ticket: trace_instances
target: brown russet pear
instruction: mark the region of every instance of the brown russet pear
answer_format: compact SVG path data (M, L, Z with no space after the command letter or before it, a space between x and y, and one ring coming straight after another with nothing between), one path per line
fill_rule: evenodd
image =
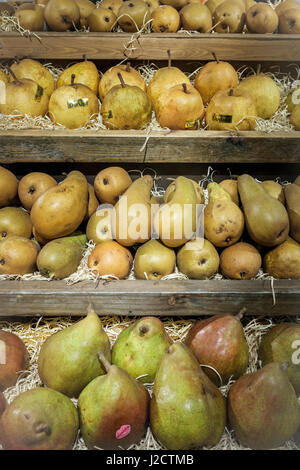
M24 3L18 7L15 12L14 15L17 19L21 27L26 30L33 31L44 31L44 17L43 8L36 4L32 3Z
M232 200L229 194L217 183L208 183L209 200L208 204L205 208L204 213L204 233L206 238L217 247L226 247L232 245L238 241L243 233L244 225L244 215L240 209Z
M3 394L3 393L0 392L0 419L4 411L7 406L7 403L5 398Z
M49 0L44 10L44 16L47 24L51 30L61 32L74 29L74 25L75 26L79 25L80 19L80 10L75 0Z
M19 182L18 191L19 198L24 208L30 211L35 201L46 191L52 187L56 186L57 182L54 178L49 175L45 173L37 172L32 172L23 177Z
M220 268L223 275L224 276L230 279L252 279L257 275L262 263L262 259L260 254L258 250L253 246L247 243L240 242L227 248L221 253L220 260Z
M295 391L289 380L286 369L289 363L280 364L279 362L272 362L255 372L246 374L238 379L232 386L229 391L228 400L228 408L229 422L241 444L252 449L271 449L280 447L296 433L300 423L300 409Z
M96 7L96 6L92 1L88 0L75 0L75 1L79 8L80 14L80 18L79 23L81 27L87 27L88 25L88 18Z
M236 71L231 64L227 63L229 62L219 61L216 56L216 61L209 62L203 66L197 74L195 78L195 87L199 92L203 100L204 104L208 104L212 97L220 90L225 90L229 88L235 88L238 84L238 76Z
M180 10L180 17L183 29L186 30L197 31L201 33L207 33L211 32L212 28L212 15L209 9L205 4L201 3L189 3Z
M175 251L165 246L157 240L152 239L139 247L135 256L134 269L135 277L139 279L158 280L174 272L176 260Z
M30 239L32 232L32 223L29 214L21 208L13 207L5 207L0 210L0 241L1 241L11 236L18 236Z
M168 49L168 66L160 68L155 72L147 87L147 92L151 100L153 108L154 108L159 95L176 85L182 85L182 83L186 83L187 85L191 85L191 83L187 76L178 68L171 65L171 54Z
M93 10L89 16L87 20L88 25L91 32L110 32L117 23L117 18L111 9L100 7Z
M241 81L237 88L239 91L243 91L249 93L252 97L254 99L258 116L263 119L268 119L273 116L279 107L280 101L280 92L278 87L275 81L270 77L262 73L258 73L250 76Z
M156 375L150 407L150 423L152 431L157 440L166 448L172 450L185 450L202 447L211 447L217 444L221 438L226 424L226 407L224 398L218 389L203 371L196 358L186 345L178 342L168 347L159 365Z
M230 0L226 0L217 6L213 14L214 20L214 31L218 33L241 33L244 27L246 18L245 12L245 8L239 2Z
M289 232L289 219L287 211L281 202L270 195L259 182L249 175L245 174L238 177L238 189L245 217L246 225L249 236L257 243L264 246L276 246L283 242L287 239Z
M97 96L98 91L99 81L99 73L96 66L93 62L86 60L86 55L83 61L72 65L64 70L59 77L57 81L56 87L59 88L59 87L72 84L72 77L74 73L76 79L76 83L83 85L90 88Z
M128 172L124 169L120 167L109 167L102 170L96 175L94 183L94 187L96 195L99 200L102 204L108 204L115 205L118 201L119 197L127 190L132 183L132 180Z
M144 80L138 71L131 67L130 62L127 62L127 64L123 64L112 67L105 72L102 76L99 83L99 96L102 102L108 92L115 86L120 85L120 80L118 74L121 73L123 79L126 84L131 86L135 86L146 92L146 84Z
M68 235L75 231L84 219L87 211L88 203L88 184L84 175L78 171L72 171L62 182L42 194L33 205L31 211L31 220L37 232L46 239L54 239Z
M174 130L181 130L196 129L200 127L202 119L204 115L204 108L202 99L200 93L193 87L184 83L181 85L175 85L158 96L155 106L155 111L156 117L161 127L165 127Z
M122 6L118 9L118 22L121 28L126 32L136 32L143 28L143 27L151 18L151 14L149 9L147 3L142 0L131 0L129 1L124 1Z
M113 87L109 91L104 97L101 108L101 114L104 125L110 129L141 129L151 121L152 113L152 109L151 102L146 92L136 86L127 85L124 81L120 71L118 74L121 84Z
M78 413L75 406L69 398L58 392L47 388L37 387L22 393L15 398L11 404L7 407L0 420L0 442L5 450L71 450L76 439L79 427Z
M286 34L300 34L300 11L299 4L298 2L298 6L294 8L286 10L280 14L279 19L279 33Z
M105 240L101 243L97 244L95 248L92 251L88 258L88 266L96 275L105 276L113 276L119 279L127 278L130 272L132 266L133 258L129 250L124 246L113 240Z
M52 389L60 392L70 397L78 397L80 393L88 383L98 376L104 374L105 370L101 365L98 360L97 352L101 349L109 362L111 360L111 356L109 339L102 326L100 319L90 305L86 317L70 326L50 336L43 344L38 359L38 369L39 375L44 385Z
M220 385L220 376L224 385L231 379L236 379L245 373L248 365L249 357L249 350L248 345L241 322L242 314L235 315L218 315L202 320L197 321L189 331L184 343L189 347L196 357L201 365L211 366L212 368L203 366L203 369L206 374L216 385ZM219 377L217 374L213 369L217 370Z
M264 271L275 278L280 279L300 279L300 244L294 240L289 237L287 240L276 247L267 253L264 258Z
M256 124L257 111L255 102L251 95L247 92L238 88L232 88L218 91L212 98L209 103L206 112L206 122L209 130L252 130L255 128Z
M191 279L207 279L214 275L218 272L219 264L219 255L212 243L205 239L195 239L188 242L182 247L180 249L177 255L177 263L179 271Z
M140 382L145 383L150 383L154 382L157 369L166 349L172 342L167 334L163 324L158 318L152 317L145 317L136 321L120 333L115 342L112 349L112 363L126 371Z
M35 272L37 256L40 248L37 242L30 240L27 238L16 236L9 236L0 242L0 275L4 274L8 275L12 274L17 275L22 275Z
M298 242L300 242L300 188L297 184L293 183L294 184L289 184L285 186L284 190L286 202L290 223L290 236Z
M285 197L283 187L281 184L275 181L271 180L266 180L261 183L265 190L273 197L277 199L284 205L285 203Z
M238 193L237 180L229 179L227 179L222 181L218 184L231 196L232 201L239 206L239 197Z
M10 69L11 69L17 79L24 79L24 78L33 80L41 86L46 94L50 97L53 92L55 88L55 82L53 77L49 70L39 62L35 60L26 58L22 60L11 65Z
M271 362L279 362L281 363L288 362L289 366L287 369L287 374L296 392L297 396L300 396L300 376L299 353L299 349L296 348L300 343L300 324L289 322L283 322L272 327L263 337L261 341L258 353L263 366Z
M10 171L4 167L0 166L0 185L1 189L0 196L0 207L8 206L14 203L18 193L18 180L14 174Z
M246 18L246 24L249 31L253 33L262 34L269 33L273 33L277 30L279 19L278 21L278 16L274 9L269 5L265 3L258 3L253 6L247 11Z
M106 9L110 9L118 18L118 12L120 8L123 4L123 0L103 0L101 3L101 7Z
M99 350L99 358L106 371L105 375L95 378L81 393L79 397L78 404L80 420L80 428L82 436L88 448L91 449L99 448L104 449L126 449L132 445L138 443L143 437L146 431L148 417L149 399L149 393L143 385L139 383L124 370L116 365L110 365L103 353Z
M134 181L123 194L115 205L116 227L116 239L121 245L128 246L132 246L137 243L143 243L149 240L151 236L151 208L150 195L153 184L153 179L149 174Z
M101 208L96 211L90 218L87 224L86 233L88 240L92 240L96 245L105 241L113 240L114 235L113 216L113 210L110 208Z
M154 228L160 239L166 246L174 248L182 245L192 238L194 237L197 227L197 223L198 209L197 211L198 196L196 192L194 182L186 177L180 176L171 184L175 186L175 190L169 193L168 202L161 206L154 216Z
M5 390L10 387L14 386L22 372L26 370L28 366L28 355L26 347L23 341L16 334L2 330L0 330L0 359L1 357L0 366L0 392Z
M151 27L153 32L160 33L168 33L177 32L180 27L180 17L178 11L170 5L161 5L154 9L151 13L151 20L152 18Z

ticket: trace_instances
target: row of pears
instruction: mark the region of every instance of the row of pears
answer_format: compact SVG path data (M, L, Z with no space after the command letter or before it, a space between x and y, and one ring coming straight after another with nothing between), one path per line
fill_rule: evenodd
M243 445L255 449L266 449L279 447L294 436L300 426L300 410L297 398L300 392L300 366L293 362L293 343L300 339L300 325L296 323L281 323L270 328L261 341L258 353L263 367L246 374L249 361L249 349L241 321L243 311L236 315L219 315L195 322L183 342L173 342L159 319L154 317L145 317L135 321L120 333L111 349L109 340L96 313L89 305L87 317L48 337L41 347L38 359L38 371L42 384L38 387L22 393L8 406L0 394L0 442L5 449L72 449L79 427L86 446L91 449L124 449L140 442L145 435L149 423L154 436L167 449L181 450L215 447L221 439L227 423L234 431L236 439ZM0 337L10 348L6 366L0 365L0 391L16 384L18 367L24 366L26 349L23 343L15 334L0 331ZM231 383L227 400L218 387ZM151 399L146 384L153 385ZM78 398L77 409L69 398Z

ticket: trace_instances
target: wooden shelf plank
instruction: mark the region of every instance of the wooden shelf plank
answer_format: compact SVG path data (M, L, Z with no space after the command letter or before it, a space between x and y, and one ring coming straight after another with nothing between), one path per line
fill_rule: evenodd
M300 163L300 132L283 132L265 133L253 131L247 131L241 132L237 135L231 132L211 131L154 131L147 135L146 131L74 131L70 130L44 131L36 130L27 130L0 131L0 144L1 148L0 163L37 162L124 162L157 163L161 162L204 163Z
M84 53L90 59L100 59L104 60L111 59L119 60L128 57L141 60L166 60L166 51L171 48L173 60L212 60L212 51L223 60L238 61L263 61L286 62L300 61L300 35L266 34L193 34L189 35L185 33L161 34L154 33L140 35L133 41L134 36L127 33L82 33L70 32L66 33L48 32L38 32L39 39L33 36L26 38L17 33L9 33L1 32L0 37L0 58L7 59L17 56L25 56L38 59L80 59Z
M78 316L84 314L89 303L92 303L98 315L140 315L179 316L209 315L230 313L235 314L243 307L247 308L246 315L299 315L300 309L300 280L275 280L273 286L276 299L275 305L270 280L232 281L228 280L220 281L128 281L102 281L98 283L85 281L72 285L68 285L63 281L0 281L0 317L16 316L63 315L71 315Z

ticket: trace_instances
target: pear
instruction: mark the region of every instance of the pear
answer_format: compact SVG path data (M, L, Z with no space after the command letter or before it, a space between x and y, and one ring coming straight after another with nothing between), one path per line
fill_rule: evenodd
M207 0L206 3L206 5L209 9L212 15L213 15L216 8L216 7L224 2L224 0Z
M31 79L20 79L16 78L11 70L14 80L6 85L6 96L5 103L0 103L0 112L4 114L20 116L30 115L31 117L44 116L48 110L49 98L40 85Z
M218 184L231 196L232 201L237 205L239 206L239 197L238 193L237 180L229 179L227 179L222 181Z
M299 131L300 129L300 105L298 104L296 105L295 105L291 113L290 118L290 122L294 127L296 131Z
M52 187L56 186L58 184L54 178L47 174L39 172L34 172L26 175L20 180L18 188L18 192L19 198L24 208L30 211L35 201L45 192Z
M151 235L151 211L150 194L153 183L153 179L149 174L134 181L124 193L115 206L116 228L116 240L122 245L127 246L132 246L137 243L143 243L150 239Z
M18 236L30 239L32 232L32 223L29 214L20 208L12 207L7 207L0 209L0 241L11 236Z
M238 177L238 189L244 212L247 230L250 236L255 242L264 246L275 246L283 242L287 239L289 231L289 220L287 212L281 202L269 195L262 185L249 175L245 174Z
M147 87L147 92L151 100L153 106L155 109L155 104L160 94L173 87L177 85L181 85L184 83L191 86L191 83L187 76L179 69L176 67L172 67L171 62L171 54L168 49L168 66L158 69L154 74Z
M155 376L160 362L164 354L166 349L172 342L165 330L163 324L158 318L152 317L144 317L122 331L119 335L112 349L112 363L126 371L140 382L145 383L149 383L154 382Z
M170 346L163 357L157 370L150 409L150 422L152 431L161 444L168 449L175 450L185 450L202 447L211 447L218 443L223 433L226 422L226 409L225 400L219 390L210 380L202 370L197 360L188 347L178 342Z
M96 6L92 1L88 0L75 0L75 1L79 8L80 14L80 18L79 22L81 27L87 27L88 25L88 18L96 7Z
M207 33L211 32L212 28L212 15L209 9L205 4L201 3L189 3L183 7L180 11L180 17L183 29L186 30L197 31L201 33Z
M197 220L198 216L197 203L197 196L193 182L186 177L180 176L174 181L175 189L169 195L167 203L161 206L154 216L154 228L160 239L167 247L179 247L195 236L198 227Z
M255 129L257 113L255 102L251 95L247 92L238 88L238 87L219 91L213 96L208 105L206 112L206 122L209 130L251 130Z
M8 75L2 70L0 70L0 83L3 87L3 84L5 85L9 82ZM3 83L1 83L2 81Z
M244 27L246 18L245 11L245 6L242 6L239 2L230 0L226 0L217 6L213 14L214 20L214 31L218 33L241 33Z
M219 255L212 243L204 239L196 239L186 243L183 247L181 247L177 255L177 263L179 271L191 279L206 279L211 277L218 272L219 264Z
M153 32L160 33L168 33L177 32L180 27L180 18L179 14L177 10L171 6L167 5L160 5L151 12L151 16L152 20L151 25Z
M118 11L118 22L121 28L126 32L136 32L143 28L143 26L151 19L150 11L147 4L142 0L131 0L129 1L125 1Z
M298 242L300 242L300 187L296 184L287 184L284 190L287 207L290 223L290 233L291 237L295 239Z
M279 17L279 33L286 34L299 34L300 32L300 11L299 4L298 2L297 7L289 9L286 10L281 13Z
M232 245L238 241L243 233L244 225L244 215L240 209L232 200L230 196L221 186L216 183L209 183L207 188L209 193L209 202L204 211L204 233L206 238L217 247L224 247Z
M99 202L96 196L94 188L89 182L88 185L88 205L87 212L85 217L85 221L88 221L91 216L96 212L99 205Z
M16 334L1 330L0 331L0 392L5 390L10 387L14 386L22 372L26 370L28 366L28 355L26 347L24 343Z
M105 72L102 76L99 83L99 96L102 102L108 92L115 86L120 85L120 80L118 74L121 73L123 79L126 84L131 86L135 86L146 92L146 84L144 80L138 71L131 67L130 62L127 62L127 64L123 64L112 67Z
M14 15L17 19L21 27L26 30L33 31L44 31L44 16L42 7L33 3L24 3L18 7L15 12Z
M24 78L33 80L41 86L46 94L50 97L53 92L55 88L55 82L53 77L47 68L43 66L40 62L30 59L24 59L19 62L12 64L10 68L14 74L18 79L24 79Z
M96 175L94 183L95 192L97 196L101 203L114 205L118 200L119 196L121 196L129 187L132 183L131 177L128 172L124 169L120 167L109 167L102 170Z
M252 279L257 275L262 263L261 255L257 249L253 246L247 243L240 242L225 249L222 253L220 257L220 265L221 271L224 277L231 279Z
M74 64L69 67L65 69L59 77L56 84L57 88L68 85L72 84L72 77L74 73L76 79L76 83L83 85L90 88L94 92L96 96L98 92L99 80L99 73L96 66L93 62L87 60L85 55L84 61Z
M285 203L285 197L283 188L281 184L276 182L272 180L266 180L261 183L265 190L273 197L277 199L284 205Z
M7 403L5 398L3 394L0 391L0 419L2 415L7 406Z
M75 74L72 73L71 84L58 87L51 96L49 103L49 115L51 119L55 124L59 124L70 129L76 129L85 126L91 118L99 113L99 103L96 95L90 88L75 81Z
M74 25L78 25L80 21L80 10L75 0L49 0L44 10L44 15L46 22L50 29L54 31L63 32L72 29L74 29Z
M1 166L0 167L0 185L1 189L0 196L0 207L7 206L14 203L18 193L18 180L12 172Z
M93 10L89 16L87 20L90 32L110 32L117 23L117 18L111 9L108 9L100 7Z
M133 259L129 250L120 244L112 240L108 240L98 244L92 251L88 259L88 266L96 275L103 276L114 276L121 280L129 276L132 265Z
M0 275L4 274L7 275L22 275L35 272L37 256L40 248L37 242L30 240L27 238L16 236L10 236L0 242Z
M156 201L156 203L160 204L164 202L166 203L170 202L173 196L173 194L176 190L176 180L174 180L167 188L163 196L163 201L159 202ZM205 197L203 189L197 182L191 179L188 180L193 184L193 185L196 192L197 204L205 204Z
M151 13L160 6L160 1L158 0L143 0L147 5L150 11L150 13Z
M41 274L47 277L52 277L55 279L62 279L67 277L76 271L79 265L86 246L87 239L86 235L80 234L74 234L73 236L52 240L43 247L40 252L37 259L37 266Z
M78 171L72 171L61 183L43 193L32 206L31 213L31 220L37 232L44 238L49 240L54 239L68 235L75 231L84 219L87 211L88 201L88 184L84 175Z
M75 406L69 398L58 392L50 389L38 387L19 394L7 408L3 414L0 421L0 442L5 450L71 450L77 436L79 425L78 414Z
M138 279L158 280L165 276L174 272L176 260L175 251L163 245L159 241L152 239L138 248L135 257L134 269L135 277Z
M110 365L102 352L99 352L99 357L107 372L104 376L95 378L82 392L79 397L78 403L81 433L88 448L115 449L121 448L125 449L140 441L146 431L146 424L148 416L149 395L146 389L125 371L115 365Z
M104 353L106 358L110 361L111 357L109 340L107 335L104 331L98 316L89 305L87 316L73 325L62 330L49 337L42 346L38 360L38 369L39 375L44 385L60 392L70 397L77 397L87 384L91 382L96 377L105 373L98 360L97 351L101 349Z
M278 87L275 81L270 77L262 73L259 73L248 77L241 81L236 90L248 92L251 95L255 102L257 113L257 115L263 119L268 119L273 116L279 107L280 101L280 92Z
M160 3L164 5L169 5L179 10L187 4L187 0L160 0Z
M101 5L102 8L109 9L118 17L118 13L120 8L123 4L123 0L102 0Z
M126 85L120 72L118 74L121 85L113 86L105 96L102 103L101 112L104 126L105 125L110 129L140 129L151 121L152 113L152 109L151 102L147 94L137 86Z
M279 19L278 21L278 16L274 9L270 5L263 3L258 3L249 8L246 15L246 24L249 31L253 33L264 34L269 33L273 33L277 30Z
M235 316L231 315L218 315L198 321L193 326L189 331L185 341L185 343L193 352L201 365L211 366L213 369L204 366L204 371L215 384L219 386L220 380L214 369L217 371L222 380L222 384L226 384L231 379L236 379L245 373L248 365L249 357L249 349L241 322L242 312Z
M263 337L261 341L258 353L263 366L271 362L278 362L282 363L287 362L290 364L287 370L287 374L298 396L300 395L300 366L297 360L297 348L300 343L300 324L289 322L291 323L281 323L272 327Z
M293 113L292 112L296 106L296 105L300 103L300 86L298 86L290 92L286 98L285 102L289 113Z
M275 278L280 279L300 279L300 245L295 241L289 238L286 241L267 253L264 259L264 271Z
M204 108L201 96L197 90L193 87L184 83L181 85L175 85L158 96L155 106L155 111L156 117L161 127L165 127L174 130L198 129L201 124L201 120L204 115Z
M300 425L300 410L296 394L288 378L286 370L287 363L282 365L277 362L272 362L256 372L247 374L237 380L230 389L228 399L228 411L230 423L238 439L243 445L252 449L268 449L277 448L281 446L294 435Z
M280 16L284 11L299 7L299 2L298 4L297 0L285 0L277 4L275 10L278 16Z
M90 218L87 225L86 229L86 233L88 240L92 240L96 245L105 241L113 240L114 235L113 228L114 228L113 223L113 210L110 208L101 208L96 211Z
M199 92L203 100L204 104L208 104L217 91L236 87L238 84L238 76L236 71L231 64L227 62L221 61L215 56L216 61L209 62L203 66L197 74L195 78L195 82L194 86Z

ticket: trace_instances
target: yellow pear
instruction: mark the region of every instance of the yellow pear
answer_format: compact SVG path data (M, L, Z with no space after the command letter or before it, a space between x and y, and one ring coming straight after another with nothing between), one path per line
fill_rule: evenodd
M236 90L245 91L251 95L255 102L257 113L257 115L263 119L268 119L273 116L279 107L280 101L280 92L278 87L275 81L270 77L262 73L260 73L248 77L241 81Z
M109 9L114 13L116 17L118 17L118 13L120 8L123 4L123 0L103 0L101 3L101 7L107 9Z
M155 239L152 239L138 248L135 256L134 269L135 277L139 279L158 280L174 272L176 258L175 251L165 246Z
M45 93L50 97L53 92L55 88L55 82L53 77L49 70L45 67L39 62L35 60L31 59L24 59L19 62L12 64L10 68L14 74L19 80L24 78L33 80L37 83L43 88Z
M182 247L180 249L177 255L177 263L179 271L191 279L198 279L200 280L209 278L217 273L219 266L219 256L217 251L211 242L205 239L198 238L188 242Z
M63 71L59 77L56 84L57 88L62 87L60 86L70 85L72 80L72 75L74 74L76 78L76 83L84 85L90 88L96 95L98 94L99 78L99 73L94 63L85 59L87 58L85 56L84 61L74 64Z
M15 16L18 20L22 28L26 30L33 31L44 31L44 19L43 8L33 3L25 3L20 5L15 12Z
M131 67L130 62L129 63L125 64L114 66L107 70L102 76L99 83L99 96L102 102L108 92L115 86L120 85L120 80L117 74L121 73L124 81L127 85L140 87L146 93L146 84L144 80L138 71Z
M117 18L111 9L108 9L100 7L102 8L97 8L92 11L87 20L90 32L110 32L117 23Z
M129 32L136 32L140 30L151 18L150 10L147 4L142 0L131 0L129 1L124 1L118 12L118 22L120 26L124 31Z
M88 20L87 20L89 16L93 11L96 7L96 6L92 1L88 0L75 0L76 3L79 8L80 14L80 26L83 27L87 27L88 25Z
M17 196L18 192L18 181L16 177L12 172L1 166L0 167L0 185L1 189L0 194L0 207L8 206L14 202Z
M75 0L49 0L44 10L44 16L47 24L51 30L61 32L74 29L74 25L78 25L80 18L80 9Z

